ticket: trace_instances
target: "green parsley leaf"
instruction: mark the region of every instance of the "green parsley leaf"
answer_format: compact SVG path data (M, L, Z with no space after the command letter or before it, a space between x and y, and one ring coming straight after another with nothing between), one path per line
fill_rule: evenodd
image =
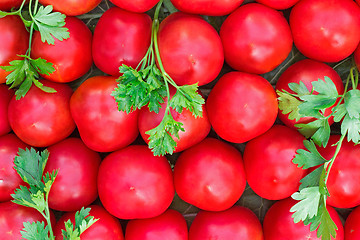
M44 225L46 224L43 222L35 222L31 223L29 222L25 222L23 223L24 227L22 232L21 230L20 232L22 236L22 239L33 240L50 240L49 236L48 235L49 231L49 227Z
M305 95L309 95L311 94L310 92L302 81L300 81L299 84L295 83L289 83L288 85L291 90L296 93L298 97L305 96Z
M324 172L324 168L325 167L321 166L312 171L310 173L300 180L301 186L300 184L299 190L301 190L308 187L312 187L319 186L320 178L322 174L323 170Z
M278 106L280 110L281 110L283 114L289 114L288 118L291 120L293 120L300 121L298 120L302 117L300 113L299 112L299 106L302 102L298 99L287 92L286 91L282 92L278 90L277 91L278 96L279 94L278 100L279 104Z
M299 128L298 131L303 134L306 138L310 138L319 146L326 146L330 137L330 126L328 120L328 118L324 117L322 118L321 118L305 124L295 124L295 127Z
M358 144L360 140L360 119L358 118L351 118L349 114L346 114L346 115L343 120L341 126L341 134L343 135L347 134L347 139L349 142L351 141L355 143L356 144Z
M198 87L197 83L192 85L187 85L179 86L174 96L171 98L170 103L170 107L174 109L179 113L181 113L183 109L184 108L185 108L192 112L193 116L198 117L202 117L202 106L205 102L203 98L198 92Z
M344 117L347 113L346 107L345 104L341 104L337 106L332 109L333 110L334 122L340 122Z
M356 89L353 89L345 93L344 100L345 106L348 114L350 118L359 118L360 116L360 90Z
M318 213L318 209L321 195L319 191L319 187L317 186L313 186L315 187L311 187L305 188L295 193L291 196L294 200L298 200L299 202L294 205L290 210L290 212L293 212L292 218L293 218L295 223L306 220L306 219L311 218L317 215Z
M303 149L298 149L296 154L292 162L298 165L298 167L305 169L320 165L320 164L324 164L326 161L321 155L318 151L313 141L305 140L303 141L305 148L309 151L307 151Z
M80 235L90 227L96 222L100 219L94 219L94 217L93 216L89 216L90 208L86 208L85 210L84 206L81 210L76 212L75 215L75 227L73 224L69 219L65 224L65 230L62 230L62 234L64 238L64 240L68 239L71 240L80 240Z
M29 189L24 186L21 185L18 189L15 190L14 194L11 195L14 199L11 201L19 205L21 205L27 207L36 208L36 205L34 201L33 202L32 194Z

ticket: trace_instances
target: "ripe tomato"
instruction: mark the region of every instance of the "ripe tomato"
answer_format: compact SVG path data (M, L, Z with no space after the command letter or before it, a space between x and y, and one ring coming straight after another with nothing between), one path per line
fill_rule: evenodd
M24 1L22 0L0 0L0 10L3 11L9 11L13 8L18 8L20 7L22 2Z
M188 231L187 224L183 216L178 212L172 209L168 209L162 214L154 218L130 220L126 226L125 239L128 240L165 240L188 240Z
M19 100L16 100L14 95L9 105L8 115L10 126L18 137L24 142L35 147L46 147L62 140L69 136L75 128L75 124L71 116L69 104L71 96L73 92L69 86L63 84L42 80L43 84L56 90L56 93L46 93L33 85L28 92L27 95Z
M267 131L275 122L278 111L278 107L276 94L272 86L265 79L258 75L239 72L231 72L222 76L211 91L206 103L206 107L211 125L217 134L222 138L227 141L238 143L243 143L260 135Z
M9 62L16 60L21 58L16 55L21 55L25 54L28 48L29 34L26 29L20 17L12 15L14 16L8 16L0 18L0 30L1 28L0 35L0 66L4 66L9 65ZM6 82L6 76L10 73L0 68L0 84Z
M133 145L109 154L101 163L98 176L98 188L100 200L105 208L113 215L119 218L124 219L149 218L157 216L163 213L170 205L174 196L174 187L172 171L166 157L158 157L154 156L150 149L145 146L137 145Z
M98 153L87 148L81 140L77 138L68 138L47 148L50 154L44 172L52 172L57 169L59 170L55 181L51 189L49 196L49 207L55 210L62 211L74 211L79 210L83 207L87 206L93 202L98 197L97 186L97 180L98 170L101 159Z
M208 240L212 239L221 240L227 240L231 239L236 240L263 240L264 238L261 224L256 215L250 210L244 207L238 206L236 205L231 208L225 211L219 212L214 212L200 211L195 218L190 227L189 234L189 240Z
M147 11L154 7L159 1L160 0L110 0L112 3L121 8L128 11L142 13Z
M270 208L267 212L264 219L263 224L264 235L266 240L302 240L306 239L313 240L321 240L316 235L316 231L310 232L310 225L305 226L302 221L295 224L292 217L292 213L290 211L291 207L296 204L296 201L290 198L278 201L273 205ZM326 206L332 219L336 225L338 229L336 232L336 240L344 240L344 231L342 223L340 218L335 209L330 206Z
M169 15L160 25L158 39L159 50L163 65L165 70L179 86L181 85L198 83L199 86L204 85L214 80L220 72L224 62L224 58L223 49L219 35L213 27L200 17L188 14L179 12Z
M171 1L176 8L183 12L185 12L195 14L214 16L221 16L229 14L234 11L237 7L239 7L244 0L192 0L191 2L182 0L171 0Z
M70 37L62 41L56 39L54 45L50 45L46 42L42 42L41 39L40 32L35 31L32 42L32 46L31 57L35 59L40 57L52 63L56 71L49 75L42 75L43 78L56 82L68 82L73 81L82 76L87 72L88 72L92 65L92 33L84 23L79 19L75 17L67 17L65 27L69 29Z
M117 7L113 7L106 11L100 18L94 32L92 49L94 62L99 69L108 74L115 76L120 76L119 67L123 64L136 68L139 63L144 56L150 45L152 20L146 13L134 13L123 10Z
M345 239L348 240L355 240L360 239L360 207L358 207L354 209L347 218L345 224L345 230L344 228L345 235Z
M11 131L11 128L8 119L8 106L11 99L14 94L14 91L7 88L9 87L3 84L0 84L0 136L6 134Z
M111 93L117 85L116 78L107 76L96 76L88 79L79 86L71 97L70 104L71 113L74 119L83 142L91 149L100 152L109 152L117 150L126 146L133 142L138 135L138 129L137 125L138 117L138 111L135 111L129 114L118 110L115 100L111 95Z
M39 0L40 3L44 5L52 5L54 9L54 11L58 11L63 13L67 15L68 16L75 16L87 13L88 12L95 8L102 1L100 0L60 0L62 1L56 0Z
M337 62L349 56L359 44L360 38L360 9L358 5L353 0L302 0L292 8L289 20L294 39L295 45L304 56L323 62Z
M81 234L81 240L101 240L105 239L112 240L123 240L124 238L122 228L120 223L118 219L117 219L106 211L103 207L96 205L92 205L88 207L91 208L89 215L94 217L94 218L99 220ZM66 229L64 223L70 219L73 224L75 223L75 212L68 212L63 215L59 220L56 225L54 229L55 240L63 240L62 234L62 230Z
M354 53L354 59L358 69L360 72L360 44L356 49Z
M231 67L237 70L251 73L262 74L271 71L283 62L289 54L292 48L293 41L290 28L284 16L277 11L261 4L251 3L242 6L232 13L228 17L221 26L220 35L224 48L225 60Z
M175 189L180 198L189 203L201 209L209 211L222 211L227 209L234 205L243 193L246 184L245 173L242 158L240 152L232 146L214 138L207 138L198 144L184 151L179 157L176 162L174 170L174 177Z
M272 8L279 10L281 10L289 8L296 4L299 0L256 0L256 2L260 3Z
M317 81L320 79L324 80L325 76L329 77L334 83L336 87L339 94L343 94L344 90L344 86L340 77L334 69L324 63L308 59L306 59L295 63L285 70L280 77L277 82L276 86L276 90L285 90L291 93L294 93L288 86L289 83L298 83L302 81L310 92L312 89L312 82ZM302 118L301 117L299 121L293 120L288 119L289 114L283 114L282 111L279 111L279 119L289 127L296 129L294 125L300 123L307 123L312 121L316 119L310 117ZM324 112L327 117L332 112L330 107ZM333 124L333 118L330 118L328 123Z

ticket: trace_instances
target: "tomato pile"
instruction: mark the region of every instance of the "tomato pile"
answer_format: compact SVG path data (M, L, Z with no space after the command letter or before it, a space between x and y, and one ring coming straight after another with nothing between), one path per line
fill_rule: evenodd
M360 0L196 0L192 1L172 0L63 0L0 0L0 140L0 235L2 239L61 239L72 223L80 231L65 239L80 239L139 240L183 240L238 239L245 240L360 239L360 148L357 144L360 140L360 93L358 83L360 64ZM33 189L31 200L37 210L22 206L13 194L19 187ZM25 164L21 175L21 156L39 160L38 168ZM39 189L45 190L45 201L52 210L48 211L38 199ZM48 226L25 224L47 219L53 230L48 235ZM25 177L39 175L35 169L40 170L40 187ZM32 20L20 18L16 9L24 8ZM84 224L87 215L93 216L98 221ZM319 203L315 206L308 196L315 196ZM46 177L42 180L43 172L55 174ZM53 184L47 193L47 180ZM90 208L90 212L83 212L83 207ZM64 25L60 20L66 15ZM322 103L312 105L316 100Z

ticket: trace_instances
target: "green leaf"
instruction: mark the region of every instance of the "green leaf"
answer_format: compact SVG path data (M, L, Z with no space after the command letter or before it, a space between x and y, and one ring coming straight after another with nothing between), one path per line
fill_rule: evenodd
M69 219L65 224L65 230L66 231L62 230L62 234L64 238L64 239L75 240L80 240L80 235L90 227L96 222L100 219L94 219L94 217L93 216L89 216L90 208L86 208L85 210L84 206L81 210L76 212L75 215L75 226Z
M319 184L320 178L324 168L322 167L324 166L321 166L312 171L303 178L300 180L301 186L300 184L299 190L301 190L308 187L312 187L319 186Z
M334 123L335 122L340 122L344 117L347 113L346 107L345 104L340 104L340 105L333 108Z
M287 92L286 91L282 92L278 90L277 91L278 96L279 94L278 100L279 104L278 106L280 110L281 110L283 114L289 114L288 118L291 120L293 120L300 121L298 120L302 117L300 113L299 112L299 106L302 102L298 99Z
M326 161L321 155L318 151L313 141L305 140L303 141L305 148L309 151L307 151L303 149L298 149L296 154L292 162L298 165L298 167L305 169L320 165L320 164L324 164Z
M13 198L12 202L27 207L36 208L36 205L34 201L33 202L32 194L29 189L24 186L20 185L18 189L15 190L14 194L10 194Z
M23 225L24 226L23 231L20 231L21 235L22 235L22 239L33 240L50 240L49 235L49 227L44 225L46 224L43 222L34 222L32 223L28 222L24 222Z
M289 83L288 85L291 90L296 93L298 97L312 94L310 92L302 81L300 81L299 84L295 83Z
M290 210L290 212L293 212L292 218L293 218L295 223L306 220L306 219L311 218L317 215L318 213L318 209L321 195L319 191L319 187L313 187L304 188L299 192L294 193L291 197L295 200L296 200L300 201L294 205Z
M346 93L344 97L344 102L347 112L351 119L352 118L359 118L360 116L360 90L356 89L353 89L347 92Z
M40 58L36 58L38 59L30 59L30 64L35 68L37 72L41 73L39 74L49 75L55 71L55 68L54 68L52 63L50 62L45 61L47 60Z
M198 87L197 83L192 85L187 85L179 86L174 96L171 98L170 103L170 107L174 109L179 113L181 113L183 109L184 108L192 112L193 116L198 117L202 117L202 107L205 102L203 98L198 92Z
M299 128L298 131L303 134L306 138L310 138L319 146L326 146L330 137L330 126L327 118L323 117L325 118L318 119L308 123L304 124L295 124L295 127Z
M341 134L343 135L347 134L347 139L349 142L351 141L355 143L356 144L358 144L360 139L360 119L358 118L351 118L348 113L346 115L342 122L341 127Z

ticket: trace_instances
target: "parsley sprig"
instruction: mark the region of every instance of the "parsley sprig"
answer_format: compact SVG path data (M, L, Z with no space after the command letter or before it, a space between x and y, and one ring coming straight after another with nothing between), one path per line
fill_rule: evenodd
M315 169L302 179L299 191L293 194L292 198L299 201L290 209L295 223L302 221L306 225L310 225L310 231L317 231L317 236L323 240L329 240L336 237L336 233L337 227L331 218L326 206L326 200L330 195L326 184L332 167L340 150L344 140L351 141L356 144L360 144L360 90L357 89L359 74L356 65L350 69L350 73L346 81L344 94L339 94L334 84L330 78L326 77L312 83L312 89L310 92L303 83L290 83L289 88L295 93L290 93L286 91L277 91L279 98L279 108L285 114L289 114L289 118L293 120L298 120L303 117L311 117L315 119L309 123L297 124L295 125L303 135L310 139L304 141L305 149L299 149L292 162L304 169L314 168ZM331 131L329 121L332 116L335 122L341 122L341 137L337 143L335 152L331 159L326 159L321 156L317 149L316 145L325 147L327 146ZM325 109L330 108L332 112L328 115L325 115ZM350 82L352 83L352 89L348 90Z
M9 88L18 88L15 94L17 99L24 97L32 85L33 84L42 90L51 93L56 92L53 88L47 87L38 81L40 74L49 75L55 71L52 63L48 62L44 59L40 58L36 59L31 59L31 48L32 38L34 31L39 31L43 42L53 45L56 39L61 41L68 38L70 36L67 28L64 27L66 15L56 12L52 12L54 8L50 5L46 6L39 6L39 0L29 0L28 10L27 12L24 8L26 0L24 0L19 9L11 12L6 12L0 11L0 18L9 15L16 15L20 17L30 34L29 41L29 46L25 55L18 55L22 59L11 61L9 66L0 66L4 70L11 73L7 76L6 84L11 86ZM28 16L27 19L23 16Z
M146 132L149 136L149 145L155 156L168 154L172 154L175 150L176 144L174 137L179 138L179 131L185 131L181 122L175 121L170 111L170 107L180 114L184 108L192 112L194 117L202 117L202 107L205 102L203 98L198 92L198 84L178 86L166 72L163 66L159 51L157 39L157 35L159 28L159 24L158 15L163 1L161 0L158 4L155 11L152 27L151 42L147 52L139 64L135 69L126 65L122 65L119 69L122 75L118 80L119 83L112 94L118 105L119 111L131 112L146 106L153 112L158 113L162 103L164 103L164 98L170 99L167 103L164 116L160 124L156 127ZM170 85L176 88L176 92L174 96L170 97ZM157 61L159 68L155 65Z

